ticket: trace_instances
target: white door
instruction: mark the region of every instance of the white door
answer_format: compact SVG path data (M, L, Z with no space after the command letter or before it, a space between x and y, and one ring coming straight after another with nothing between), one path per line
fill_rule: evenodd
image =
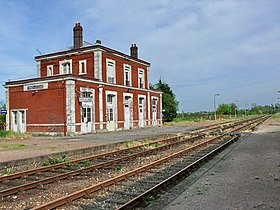
M107 96L107 130L110 131L114 131L116 128L116 104L115 97L116 99L115 95L110 94L108 95Z
M82 108L81 113L82 111L81 116L82 116L81 123L81 132L84 133L91 133L92 131L92 108L90 107L84 107L86 108Z
M12 111L12 130L16 132L18 132L18 118L17 111Z
M130 127L130 118L131 120L130 111L130 97L126 96L125 98L124 107L124 127L125 129L129 129Z
M157 101L158 100L154 99L152 101L152 125L155 126L157 125Z
M139 98L139 127L144 127L144 98Z
M25 133L26 131L26 118L25 111L19 111L19 120L18 118L19 124L19 130L21 133Z

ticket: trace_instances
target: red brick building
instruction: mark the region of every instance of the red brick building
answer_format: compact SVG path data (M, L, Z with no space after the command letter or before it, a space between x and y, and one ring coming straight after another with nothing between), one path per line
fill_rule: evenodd
M162 124L161 114L162 110L162 101L161 92L149 89L149 63L138 58L138 49L136 44L132 44L130 50L130 56L102 45L98 39L95 44L83 46L83 29L78 22L73 29L74 35L74 47L68 50L42 55L35 57L37 63L38 77L33 79L6 82L5 86L6 90L7 114L7 129L22 132L59 133L69 134L74 133L89 133L101 131L109 131L149 126L157 126Z

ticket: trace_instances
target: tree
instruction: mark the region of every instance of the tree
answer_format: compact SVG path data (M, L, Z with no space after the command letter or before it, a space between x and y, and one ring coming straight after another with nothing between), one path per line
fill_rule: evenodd
M232 109L230 105L226 104L220 104L218 108L217 109L217 113L225 115L230 114L232 113Z
M0 125L2 125L6 123L6 116L1 114L0 115ZM2 99L0 102L0 111L2 109L6 109L6 106L4 101Z
M163 92L162 97L163 118L163 121L168 122L172 121L176 116L177 114L179 102L176 99L176 97L171 88L168 84L160 79L159 78L159 82L153 86L151 84L150 86L155 89L160 90Z

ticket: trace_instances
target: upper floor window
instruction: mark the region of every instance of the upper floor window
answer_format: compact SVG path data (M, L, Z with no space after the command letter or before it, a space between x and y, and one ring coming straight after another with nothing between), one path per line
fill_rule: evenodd
M113 99L114 95L110 94L108 94L107 97L107 106L109 104L113 104Z
M83 60L79 61L79 74L81 75L82 74L86 74L87 73L86 60Z
M47 68L47 76L53 76L53 65L48 65Z
M71 74L72 72L72 60L66 60L58 62L60 63L60 74Z
M131 86L131 66L126 64L124 64L124 85L129 86Z
M138 69L138 87L141 88L145 88L144 75L144 70L142 69Z
M116 78L115 77L115 61L110 59L106 59L106 63L107 77L107 82L110 83L115 83Z

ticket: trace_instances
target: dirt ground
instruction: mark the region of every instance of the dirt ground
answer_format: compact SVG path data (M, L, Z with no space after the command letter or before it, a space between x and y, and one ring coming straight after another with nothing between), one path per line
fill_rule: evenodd
M174 133L180 133L185 132L194 128L201 127L213 124L220 122L221 121L202 121L200 122L183 122L166 126L125 131L105 133L99 134L92 134L73 137L33 137L26 139L0 139L0 162L15 160L31 157L46 155L54 153L85 148L95 146L113 143L116 142L134 140L144 138L148 136L154 136L163 134Z

